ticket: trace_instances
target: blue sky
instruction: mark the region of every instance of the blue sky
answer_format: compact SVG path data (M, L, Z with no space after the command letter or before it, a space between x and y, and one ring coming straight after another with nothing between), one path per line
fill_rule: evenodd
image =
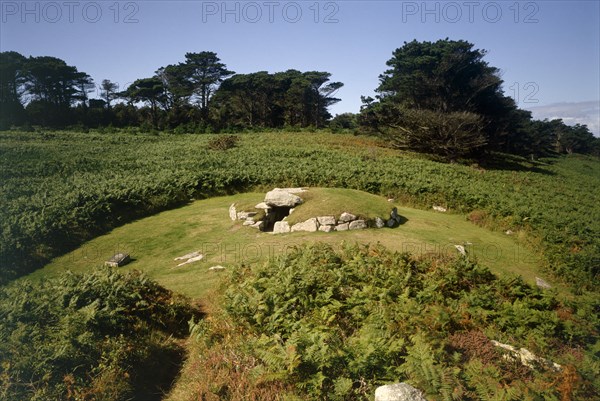
M488 52L485 60L502 71L505 94L515 97L520 107L532 110L536 118L564 118L567 123L586 123L596 135L600 134L600 7L599 1L319 1L120 1L55 1L29 2L0 0L0 51L15 50L27 56L49 55L61 58L91 75L97 83L106 78L125 86L138 78L151 76L158 67L183 61L185 52L216 51L228 68L242 74L263 70L274 72L292 68L302 70L324 70L332 73L332 79L346 84L337 95L343 100L331 108L332 114L359 111L361 95L371 95L394 49L411 40L463 39Z

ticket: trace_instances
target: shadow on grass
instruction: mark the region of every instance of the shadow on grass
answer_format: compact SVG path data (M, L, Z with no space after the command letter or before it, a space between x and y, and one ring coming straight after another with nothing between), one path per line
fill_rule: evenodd
M176 311L172 321L167 323L163 329L164 333L169 334L176 340L165 343L160 341L152 342L147 348L138 350L138 353L144 355L136 365L132 375L133 401L160 401L170 392L180 373L186 359L186 350L184 343L189 335L189 328L188 323L190 319L197 321L205 318L206 314L199 305L192 305L191 307Z
M523 157L513 155L493 153L487 155L483 158L479 160L479 166L488 170L511 171L531 172L553 176L557 174L547 169L547 167L553 164L555 160L545 158L543 162L538 160L534 161L528 160Z
M407 222L408 222L408 218L404 217L406 216L398 215L397 224L395 227L403 225Z
M184 348L180 346L165 347L157 345L146 351L152 354L152 357L145 360L136 367L138 374L132 377L132 383L134 390L133 401L159 401L163 399L165 395L169 393L182 367L185 360L186 353Z

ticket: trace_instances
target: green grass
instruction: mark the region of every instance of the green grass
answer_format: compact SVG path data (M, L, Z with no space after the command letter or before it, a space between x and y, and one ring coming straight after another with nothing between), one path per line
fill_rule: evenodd
M379 242L392 250L407 251L424 256L432 253L457 254L454 244L472 243L466 247L474 257L500 275L521 274L527 282L534 283L536 275L542 275L539 259L513 237L479 227L469 222L462 215L431 212L397 205L400 214L408 220L398 228L371 229L347 232L321 233L294 233L279 235L264 233L230 220L228 214L228 208L231 203L251 204L264 197L264 193L249 193L225 197L218 197L195 202L188 206L165 212L120 227L107 234L91 240L78 249L55 259L44 268L27 277L34 279L54 276L67 269L78 272L87 271L93 266L100 265L117 251L129 252L134 260L122 270L140 269L168 288L195 298L200 298L217 285L221 272L207 270L211 266L219 264L228 267L241 263L251 264L265 261L268 257L287 252L294 246L306 242L324 241L338 247L342 241L362 244ZM198 250L206 255L204 260L180 267L174 258ZM339 199L356 198L357 191L323 190L325 194L335 194ZM390 208L395 206L383 198L378 198L376 204ZM374 199L368 194L360 194L367 199Z
M322 216L333 216L338 217L344 212L353 214L360 218L367 219L373 219L377 217L382 217L385 221L389 218L392 207L388 201L382 197L355 190L350 190L335 188L312 188L307 191L298 195L304 200L304 203L295 208L293 213L286 219L292 225L296 223L305 221L310 218Z

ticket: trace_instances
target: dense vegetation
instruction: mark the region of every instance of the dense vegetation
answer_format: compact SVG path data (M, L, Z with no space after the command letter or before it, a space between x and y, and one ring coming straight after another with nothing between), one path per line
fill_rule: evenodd
M185 61L158 68L153 76L136 80L126 88L120 88L117 84L105 78L97 88L91 76L57 58L45 56L27 58L17 52L0 52L0 130L14 126L77 127L136 126L145 130L160 129L176 129L180 132L203 133L207 131L248 127L261 128L291 126L297 127L324 126L330 117L328 107L340 100L333 96L344 84L330 81L331 73L318 71L301 72L293 69L273 74L263 72L233 75L215 52L185 53ZM100 99L89 97L98 88Z
M163 136L122 134L33 133L7 132L0 134L0 169L3 175L0 196L3 207L0 212L2 276L5 280L21 275L41 266L51 258L77 246L83 241L140 216L144 216L186 202L191 198L268 186L297 185L351 188L392 197L426 207L436 203L471 215L473 222L488 224L491 217L502 229L532 229L531 243L544 250L551 270L580 289L597 286L600 263L600 197L600 164L596 159L576 156L531 163L517 157L505 158L496 169L492 163L487 169L458 165L450 165L399 154L373 139L352 136L309 133L242 134L236 147L223 151L209 149L207 144L219 136Z
M136 400L143 401L160 400L171 384L177 374L184 355L183 347L176 339L187 335L187 322L194 314L187 301L176 296L138 272L122 274L107 268L80 275L65 273L59 278L34 284L24 281L0 288L0 399L5 400Z
M390 68L381 74L376 99L363 97L364 106L359 118L363 131L376 133L387 138L395 147L440 155L450 161L468 155L481 157L488 149L523 155L533 158L550 155L557 152L600 153L600 139L595 138L585 125L567 126L560 119L539 121L532 119L531 112L519 109L512 98L504 95L499 69L488 64L484 59L487 51L477 49L470 42L444 39L433 42L405 42L403 46L395 50L392 57L387 63Z
M552 293L530 287L518 278L499 279L483 267L464 258L449 260L417 260L406 254L392 253L378 246L347 246L337 253L324 244L301 247L262 266L240 267L231 273L220 301L223 310L213 312L209 318L192 325L192 334L197 342L184 370L184 376L170 399L241 400L296 399L289 396L294 393L299 399L356 400L370 398L376 385L392 381L407 381L426 392L430 400L591 400L600 397L599 369L593 352L598 350L598 298L587 302L559 302ZM560 370L541 360L528 367L493 345L491 339L525 348L547 360L561 364Z

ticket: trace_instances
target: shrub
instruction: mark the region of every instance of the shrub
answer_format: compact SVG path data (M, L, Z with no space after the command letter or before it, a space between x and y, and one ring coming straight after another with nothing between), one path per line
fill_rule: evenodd
M413 109L395 105L384 103L372 107L363 113L361 120L363 126L375 127L376 131L388 141L391 147L404 150L408 150L427 153L441 156L453 162L459 158L469 156L486 145L486 138L483 132L484 125L482 117L474 113L466 112L442 112L423 109Z
M483 210L474 210L468 214L467 219L471 222L480 226L483 226L486 222L488 220L489 216L487 212Z
M220 135L215 138L209 141L207 145L209 149L214 150L227 150L235 147L239 140L239 136L235 135Z

